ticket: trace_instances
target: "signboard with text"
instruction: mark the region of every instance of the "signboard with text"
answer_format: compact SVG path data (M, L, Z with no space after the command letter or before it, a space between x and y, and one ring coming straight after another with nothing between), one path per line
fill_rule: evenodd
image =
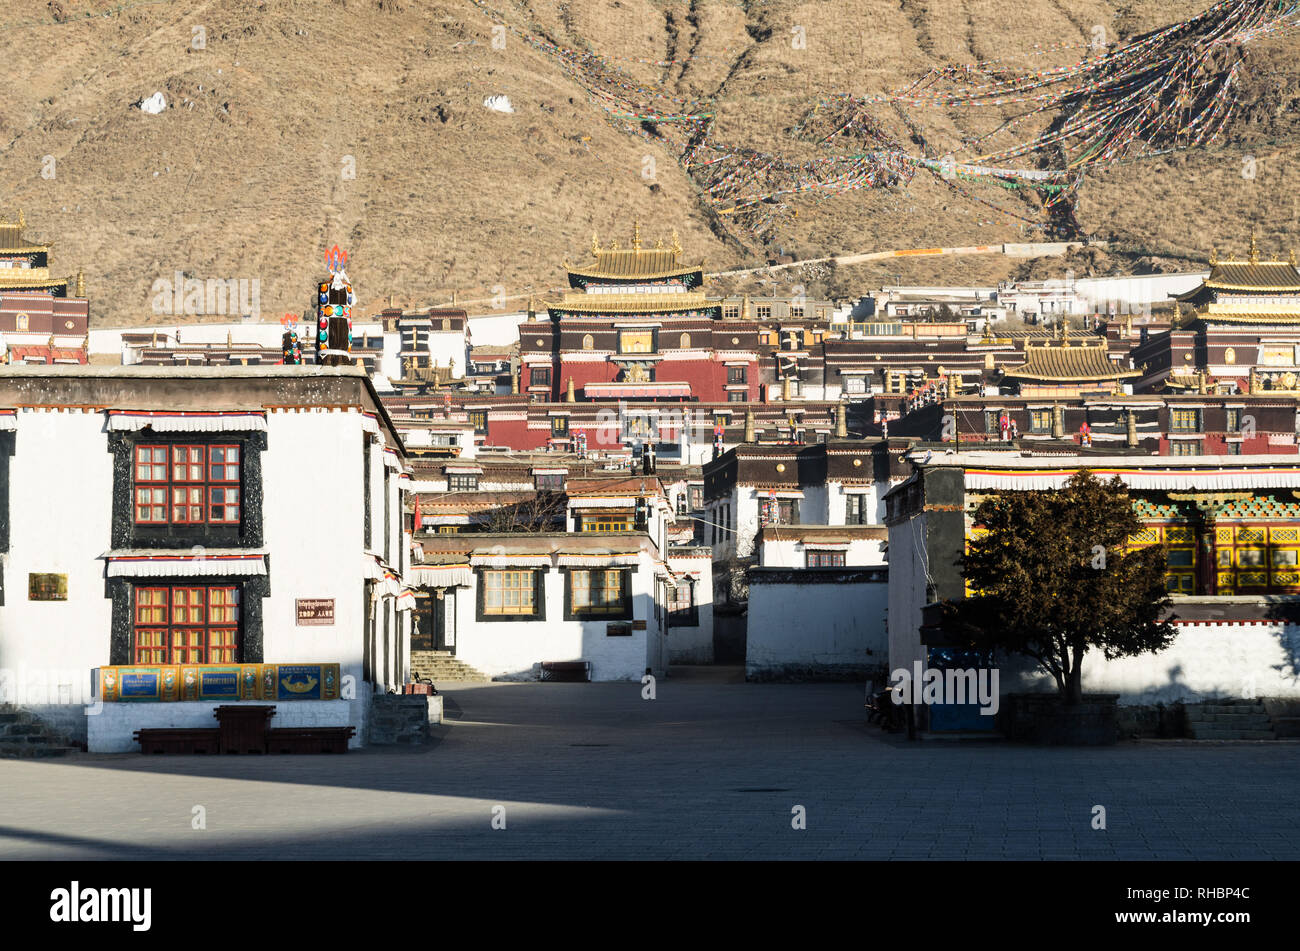
M334 624L334 617L335 599L296 599L296 625L301 626L328 626Z

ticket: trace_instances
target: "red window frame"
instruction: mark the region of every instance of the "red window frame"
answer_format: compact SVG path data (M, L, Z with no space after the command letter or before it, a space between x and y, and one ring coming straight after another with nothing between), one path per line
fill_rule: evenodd
M140 525L197 524L240 524L242 517L241 479L243 450L239 444L144 443L134 446L132 499L134 524Z
M208 664L237 663L240 646L240 613L241 593L237 585L182 584L178 585L140 585L134 589L132 657L135 664Z
M825 568L846 567L846 553L842 551L816 550L808 550L806 554L806 568Z

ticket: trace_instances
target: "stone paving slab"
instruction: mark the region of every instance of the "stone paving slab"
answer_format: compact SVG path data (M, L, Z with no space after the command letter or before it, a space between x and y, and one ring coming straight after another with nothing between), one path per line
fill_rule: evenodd
M862 689L849 685L775 685L663 680L653 701L642 700L640 684L492 684L459 686L445 693L446 717L430 747L368 749L340 756L172 757L78 754L60 760L0 761L0 858L308 859L333 858L875 859L879 858L1300 859L1300 752L1295 745L1127 743L1108 748L1039 748L1010 745L911 743L863 724ZM1091 829L1094 805L1106 807L1106 830ZM792 829L795 807L804 807L806 829ZM504 807L505 829L493 829L494 807Z

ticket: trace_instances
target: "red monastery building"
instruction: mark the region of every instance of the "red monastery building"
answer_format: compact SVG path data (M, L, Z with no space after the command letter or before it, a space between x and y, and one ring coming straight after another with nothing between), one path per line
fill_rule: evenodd
M720 301L707 301L703 292L703 263L683 263L681 246L675 230L669 248L659 239L653 248L643 248L638 224L630 248L620 249L616 240L602 249L594 233L588 262L582 265L565 264L572 291L546 305L547 319L539 320L530 305L529 320L520 326L520 392L544 401L575 399L590 401L633 399L663 401L743 402L758 400L759 326L751 320L724 320Z
M86 338L88 327L88 302L85 298L84 280L78 275L74 296L69 294L68 280L52 278L49 266L50 245L30 242L23 234L25 222L20 212L17 224L0 219L0 363L22 364L87 363Z

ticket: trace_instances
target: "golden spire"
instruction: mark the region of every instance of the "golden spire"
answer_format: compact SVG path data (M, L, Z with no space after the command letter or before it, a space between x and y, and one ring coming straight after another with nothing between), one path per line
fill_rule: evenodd
M76 286L76 297L81 298L85 298L85 288L84 271L79 270L77 275Z
M664 250L664 245L662 237L656 238L655 249L658 250Z
M1217 248L1212 248L1208 262L1211 267L1217 266L1219 263L1219 258L1217 252Z
M618 242L616 239L611 241L610 245L608 250L615 251L619 250Z
M1294 268L1298 267L1297 266L1297 262L1296 253L1293 247L1289 252L1288 260L1290 265Z
M641 250L641 235L640 231L639 220L634 220L634 226L632 242L632 248L637 251Z
M18 220L17 224L20 231L25 227L25 219L23 211L20 208L18 215Z
M591 254L594 256L598 256L600 252L600 247L598 241L597 232L593 229L591 245Z
M683 250L677 230L674 228L672 232L672 239L671 250L673 251L675 259L678 255L679 257Z
M1249 262L1254 265L1259 263L1259 254L1255 229L1252 227L1249 252Z

